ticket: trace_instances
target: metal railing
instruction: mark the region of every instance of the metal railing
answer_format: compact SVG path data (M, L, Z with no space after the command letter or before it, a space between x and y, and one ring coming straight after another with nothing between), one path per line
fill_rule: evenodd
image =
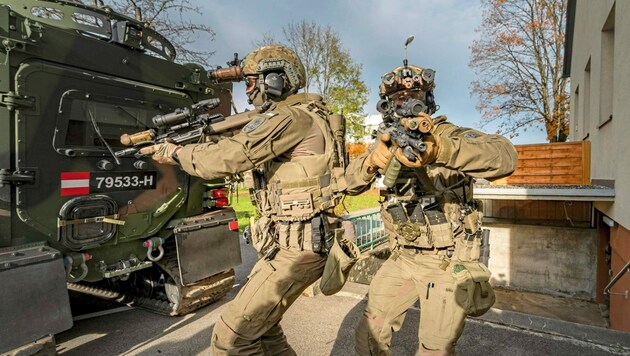
M604 294L615 295L623 295L627 301L629 294L627 289L626 291L622 293L612 292L610 290L614 285L626 272L630 272L630 261L628 261L628 262L617 274L608 284L604 289Z
M362 252L373 249L386 241L388 237L385 231L381 217L380 208L369 208L344 217L344 220L352 222L354 230L355 242Z

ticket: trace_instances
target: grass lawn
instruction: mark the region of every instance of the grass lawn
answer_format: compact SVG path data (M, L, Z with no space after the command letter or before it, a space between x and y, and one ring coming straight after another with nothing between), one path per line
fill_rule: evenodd
M231 205L236 212L239 224L239 231L242 232L249 223L249 218L256 215L256 211L250 200L247 189L239 189L238 195L234 194L231 201ZM379 206L378 197L379 199L378 193L375 189L371 189L358 196L346 196L343 203L348 212ZM346 212L343 208L338 206L336 212L344 215Z

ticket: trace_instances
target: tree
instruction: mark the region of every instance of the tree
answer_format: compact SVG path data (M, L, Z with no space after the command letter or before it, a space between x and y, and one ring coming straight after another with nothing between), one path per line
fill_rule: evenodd
M347 131L350 136L360 139L365 135L363 125L364 115L363 108L368 102L369 89L361 79L363 65L355 63L350 54L343 46L339 34L329 26L323 26L303 20L298 23L292 23L283 28L284 44L294 50L303 62L307 76L306 81L306 92L313 86L329 105L334 112L343 112L347 120ZM254 43L258 46L279 43L271 33L265 33L260 41Z
M481 39L474 41L471 47L472 55L470 65L477 73L480 79L472 82L472 94L479 98L477 108L482 114L482 125L493 123L498 125L499 133L507 134L511 137L518 136L519 131L538 125L544 124L549 142L565 142L569 132L567 111L569 99L567 79L562 77L563 48L565 36L563 24L566 12L565 0L480 0L484 9L481 27L476 30L481 33Z
M151 27L171 41L177 53L176 60L181 63L194 62L209 66L209 57L215 52L195 50L189 47L202 36L208 36L210 41L214 40L215 34L210 26L192 22L189 15L195 13L201 13L201 6L192 5L190 0L104 0L74 0L81 3L89 3L95 6L109 6L115 11L149 23Z
M354 159L360 156L368 150L368 146L369 145L364 142L356 143L347 142L349 143L346 143L346 150L348 153L350 159Z

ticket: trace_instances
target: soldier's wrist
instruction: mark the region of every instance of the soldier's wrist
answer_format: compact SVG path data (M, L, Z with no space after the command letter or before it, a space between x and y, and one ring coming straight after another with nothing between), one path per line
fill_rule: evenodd
M182 149L182 147L177 147L179 148L176 148L171 156L171 157L175 163L176 162L179 166L180 162L179 159L178 154Z

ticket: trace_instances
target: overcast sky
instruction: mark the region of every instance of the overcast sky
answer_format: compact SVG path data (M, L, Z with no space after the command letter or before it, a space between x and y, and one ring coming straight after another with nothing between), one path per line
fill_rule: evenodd
M217 53L211 58L211 63L224 66L226 61L232 58L235 51L241 58L253 49L254 42L260 40L265 33L270 33L282 40L282 28L292 22L296 23L302 20L313 21L321 25L329 25L338 32L344 45L356 62L363 65L362 79L370 89L369 100L364 112L377 115L375 107L378 97L378 87L381 75L402 64L404 43L408 35L415 35L415 40L408 48L409 63L436 70L436 103L441 107L437 113L448 116L449 120L459 125L480 129L479 120L481 114L475 109L476 98L471 97L469 91L471 81L475 79L475 74L468 66L471 42L480 35L475 30L481 22L481 11L478 0L348 0L292 1L268 0L264 1L244 0L221 1L215 0L190 0L203 8L203 15L194 20L209 24L217 34L213 42L201 39L196 42L199 48L208 46ZM531 129L512 140L516 144L545 142L545 135L540 129ZM236 83L235 88L235 99L238 109L242 110L247 106L244 94L244 83ZM494 132L495 128L487 127L483 131Z

